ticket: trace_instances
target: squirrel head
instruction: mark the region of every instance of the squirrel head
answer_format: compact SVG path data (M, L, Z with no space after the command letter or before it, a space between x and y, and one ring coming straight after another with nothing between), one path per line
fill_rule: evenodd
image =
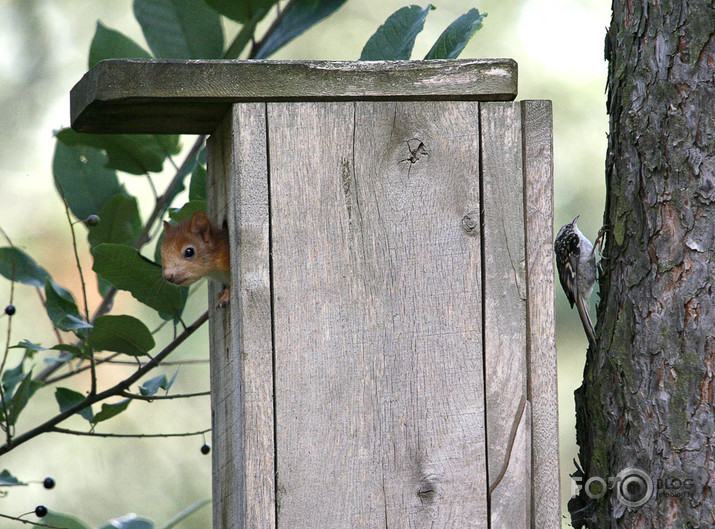
M180 286L187 286L205 276L225 273L228 268L228 242L225 232L215 230L206 214L201 211L196 211L191 218L185 219L173 226L164 220L164 235L160 250L162 263L163 276L167 281Z

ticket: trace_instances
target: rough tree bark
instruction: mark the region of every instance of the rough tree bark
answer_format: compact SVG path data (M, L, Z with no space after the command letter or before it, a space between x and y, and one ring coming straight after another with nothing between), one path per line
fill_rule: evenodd
M715 425L714 421L715 315L715 12L711 0L613 0L613 17L606 41L608 72L609 149L606 163L607 191L605 222L611 229L604 252L606 256L600 281L601 300L598 308L597 349L588 352L583 385L577 392L577 433L584 478L616 476L625 468L638 467L647 473L655 486L651 499L640 507L627 507L618 495L618 485L626 496L638 500L641 477L614 484L600 500L581 494L581 510L575 517L574 527L715 528ZM598 480L590 482L591 496L600 496Z

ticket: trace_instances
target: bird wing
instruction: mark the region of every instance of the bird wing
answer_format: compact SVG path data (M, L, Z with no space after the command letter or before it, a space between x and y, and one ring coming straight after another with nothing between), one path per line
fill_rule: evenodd
M578 295L578 270L580 254L578 234L571 232L564 239L557 249L560 255L558 257L564 262L564 266L559 269L559 276L560 282L572 309Z

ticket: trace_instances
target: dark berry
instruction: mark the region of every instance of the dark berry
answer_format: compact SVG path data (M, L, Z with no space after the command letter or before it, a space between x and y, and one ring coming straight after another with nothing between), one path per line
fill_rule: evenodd
M48 508L43 505L38 505L35 509L35 515L40 518L45 517L48 513Z
M5 312L8 316L12 316L14 315L16 311L16 307L14 305L10 304L5 307Z
M89 215L85 221L86 225L91 227L96 226L98 225L100 221L100 217L97 215Z
M200 449L202 454L206 455L209 454L210 450L210 446L207 444L203 444Z
M43 485L45 489L53 489L55 486L55 480L51 477L46 477L43 482Z

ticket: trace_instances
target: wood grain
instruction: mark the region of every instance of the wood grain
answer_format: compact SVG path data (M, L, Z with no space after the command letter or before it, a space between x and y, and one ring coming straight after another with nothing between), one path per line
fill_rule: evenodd
M521 106L517 103L481 103L480 107L482 156L484 273L484 336L489 484L494 489L490 496L491 528L527 527L529 522L531 498L529 463L524 468L524 458L514 453L514 435L524 436L514 424L524 424L519 410L521 401L527 398L525 243L523 205L523 173L521 119ZM503 479L496 483L497 477L504 475Z
M553 240L553 163L552 110L550 101L525 101L521 103L525 160L524 165L524 179L528 309L527 313L528 329L527 339L529 370L528 383L532 414L532 498L533 527L559 529L561 525L557 384L555 338Z
M478 107L474 102L342 103L272 103L268 105L274 305L278 525L297 528L450 527L487 527L481 303L481 253L478 227L467 229L469 216L479 218ZM399 161L410 155L405 141L417 137L430 153L413 163Z
M265 112L264 103L235 104L209 142L208 169L209 208L215 221L227 220L232 244L232 282L230 307L216 310L218 286L212 284L210 291L211 379L213 430L213 498L214 528L275 528L275 491L272 332L269 251L269 218Z
M96 64L73 88L70 95L72 128L85 132L157 133L213 133L232 103L245 102L326 100L411 99L513 100L517 92L517 65L513 60L503 59L408 61L242 61L109 59Z

